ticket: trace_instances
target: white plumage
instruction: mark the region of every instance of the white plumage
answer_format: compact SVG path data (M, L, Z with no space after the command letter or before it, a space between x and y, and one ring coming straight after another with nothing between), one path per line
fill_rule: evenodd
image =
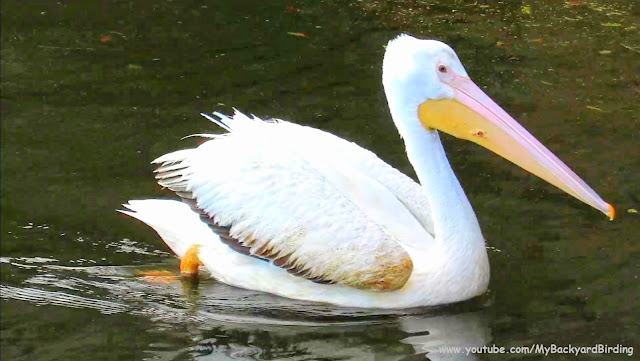
M450 167L436 131L428 125L419 108L432 101L455 99L459 87L468 93L469 80L455 53L443 43L402 36L388 43L383 68L383 81L393 119L405 141L409 158L421 182L417 183L382 161L371 152L326 132L279 120L266 121L237 112L230 118L221 114L203 115L228 131L222 135L201 135L212 139L195 148L173 152L156 159L158 183L176 192L186 203L168 200L129 201L124 212L152 226L179 257L184 257L190 246L197 245L197 258L216 279L235 286L263 291L287 297L331 303L346 306L393 308L440 304L464 300L483 293L489 282L489 265L483 238L472 208ZM458 132L462 126L452 125ZM480 144L490 149L492 144Z
M211 217L218 226L230 227L229 235L251 249L252 255L266 248L274 259L288 255L290 268L299 267L310 278L319 278L359 288L385 290L398 287L389 284L399 272L402 285L411 272L411 259L400 243L425 249L433 238L417 219L421 219L429 226L428 207L419 208L415 199L422 195L418 185L380 160L372 153L328 133L282 121L265 122L258 118L250 119L237 111L233 118L217 114L231 132L203 144L189 153L182 151L165 155L153 162L162 164L157 171L162 185L179 192L191 191L198 207ZM387 185L399 191L414 188L412 192L394 194ZM418 217L414 216L403 203L413 205Z
M164 155L153 162L159 164L160 183L172 189L183 187L194 194L197 204L221 226L230 226L230 236L239 240L256 240L248 244L254 252L268 242L281 254L289 254L311 272L310 277L323 276L338 284L318 284L301 277L292 275L268 262L244 255L226 246L189 206L181 202L165 200L130 201L129 214L152 226L179 257L190 244L201 244L200 258L214 277L231 285L260 290L288 297L364 307L417 307L420 295L434 293L427 277L446 259L436 245L427 196L420 185L382 161L373 153L329 133L283 121L264 121L258 118L250 118L237 111L232 118L215 113L219 119L208 117L219 124L223 123L231 133L216 136L194 149L182 150ZM383 292L387 285L375 285L382 272L394 267L389 262L400 263L407 258L414 268L408 272L409 281L401 277L406 290L425 284L422 290ZM408 288L405 282L416 286ZM487 273L479 277L489 278ZM424 261L416 264L415 259Z

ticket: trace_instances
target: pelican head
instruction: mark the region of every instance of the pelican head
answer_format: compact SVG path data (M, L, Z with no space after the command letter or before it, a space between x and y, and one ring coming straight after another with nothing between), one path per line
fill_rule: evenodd
M477 86L470 78L453 49L444 43L433 40L422 40L406 35L402 35L388 42L383 64L383 81L390 109L397 127L403 136L414 131L432 131L439 130L459 138L474 142L488 149L557 187L583 202L601 211L613 220L614 208L607 203L570 169L510 116Z

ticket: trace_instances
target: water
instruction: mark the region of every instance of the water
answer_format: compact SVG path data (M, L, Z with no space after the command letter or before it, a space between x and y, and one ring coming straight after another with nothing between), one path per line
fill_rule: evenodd
M244 359L341 360L433 359L521 359L523 354L444 355L436 352L440 346L611 345L634 346L634 355L582 355L587 360L634 359L640 349L639 302L640 235L640 139L640 6L637 2L611 1L526 2L518 1L469 3L461 1L261 2L244 0L199 2L110 1L97 3L14 2L2 1L2 59L1 132L2 190L0 284L2 359L25 360L89 359L206 360ZM455 48L473 79L618 210L615 222L475 145L443 136L449 158L475 209L487 241L492 268L490 292L479 299L444 308L391 311L345 309L285 299L230 287L205 278L195 287L176 280L161 282L137 277L141 270L177 269L177 262L152 230L113 211L129 199L173 196L154 184L150 161L165 152L194 145L196 139L180 140L183 135L216 130L197 115L202 111L230 111L232 106L263 117L275 116L328 130L372 150L405 173L413 175L385 104L379 77L384 43L400 32L445 40Z

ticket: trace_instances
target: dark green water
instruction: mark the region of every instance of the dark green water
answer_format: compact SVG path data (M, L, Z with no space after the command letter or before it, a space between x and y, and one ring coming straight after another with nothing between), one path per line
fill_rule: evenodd
M598 344L633 346L634 355L581 355L579 360L637 359L640 348L640 213L640 155L640 3L622 1L454 2L322 1L124 1L36 2L2 0L1 111L2 210L1 215L1 349L3 360L216 360L241 359L336 360L423 360L486 359L546 359L540 355L446 355L434 353L441 346L518 346L534 344L592 346ZM150 161L166 152L194 145L196 139L179 140L183 135L216 131L198 112L236 108L264 117L277 117L319 127L361 144L406 173L413 174L387 110L380 80L383 45L400 32L445 40L455 48L473 79L617 209L618 218L610 223L602 215L481 148L445 136L449 158L476 211L490 250L492 277L488 296L448 308L391 312L343 309L288 300L203 280L196 288L178 282L152 283L132 276L139 270L178 268L176 261L152 230L113 211L129 199L173 196L154 183ZM577 359L566 355L552 355L552 359Z

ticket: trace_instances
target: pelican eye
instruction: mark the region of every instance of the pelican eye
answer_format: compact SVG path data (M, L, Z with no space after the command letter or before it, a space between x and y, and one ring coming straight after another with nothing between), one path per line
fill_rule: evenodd
M447 73L447 67L444 65L439 65L438 67L438 71L442 73Z

